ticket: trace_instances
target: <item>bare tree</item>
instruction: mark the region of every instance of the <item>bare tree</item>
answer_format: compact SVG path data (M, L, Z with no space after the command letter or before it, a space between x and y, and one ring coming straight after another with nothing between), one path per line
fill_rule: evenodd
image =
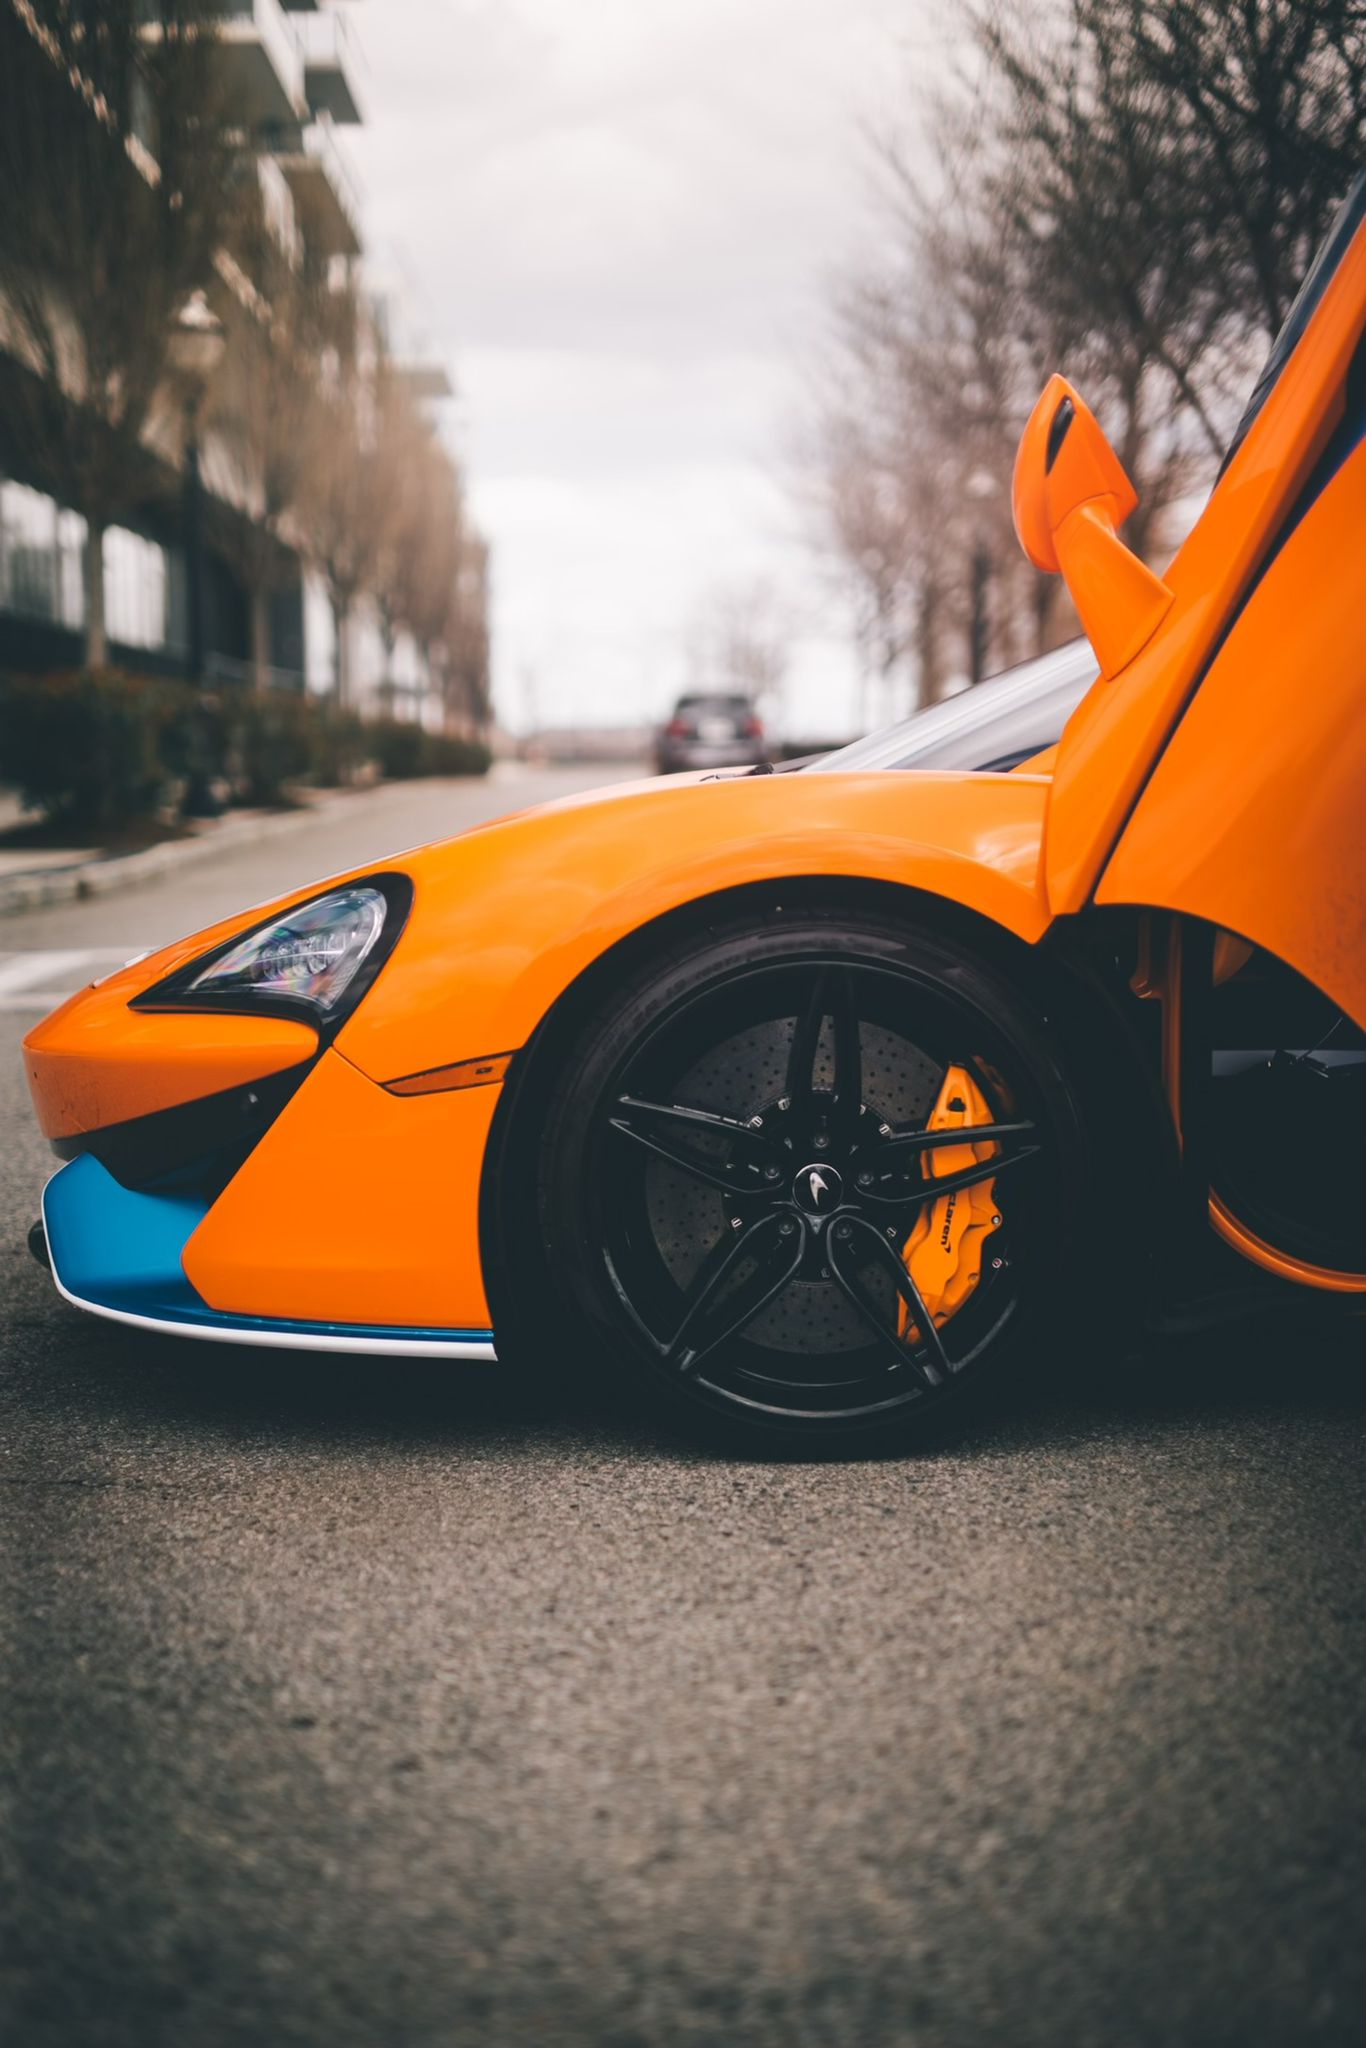
M926 652L933 637L933 578L922 543L927 533L911 515L900 448L874 436L855 403L845 408L830 407L819 424L815 460L818 530L822 543L833 546L843 566L853 611L855 639L866 701L869 690L886 683L905 660L921 608L928 631Z
M334 695L339 706L346 706L349 690L346 639L357 597L374 586L388 547L401 490L401 467L383 430L388 412L390 371L383 344L353 279L327 295L322 304L323 342L318 400L310 412L306 459L302 465L300 513L307 550L326 581L334 622Z
M131 512L150 488L145 443L163 381L173 314L191 291L208 286L232 197L227 161L232 145L217 115L210 12L199 0L162 0L154 11L137 0L0 0L0 344L17 365L6 402L6 430L31 476L85 516L86 660L97 667L107 658L102 543L107 526Z
M741 695L772 712L777 712L790 658L791 623L788 608L770 579L758 576L716 586L701 600L686 632L684 653L691 687L701 691L722 691Z
M487 549L469 521L459 467L400 375L387 369L375 394L376 465L381 474L378 498L382 513L374 566L373 584L388 663L399 631L406 628L420 648L441 694L444 720L480 730L488 715Z
M347 707L350 687L347 640L354 603L368 580L377 554L377 535L368 514L367 482L368 474L361 404L356 393L342 389L323 396L315 416L308 464L304 516L310 551L326 582L334 626L333 694L339 708Z
M1226 0L1129 0L1123 11L1127 66L1166 95L1166 127L1178 206L1194 226L1198 264L1207 290L1231 316L1270 337L1280 327L1335 204L1361 167L1366 125L1366 0L1259 0L1257 5L1229 6Z
M975 566L987 561L996 580L1022 586L1028 572L1008 543L1008 494L1004 483L1031 381L1001 310L1010 297L990 246L927 216L898 159L887 158L887 190L903 235L902 267L855 282L836 308L832 374L818 429L816 469L823 522L844 563L855 606L855 636L865 680L875 688L904 673L915 703L936 702L956 669L971 666L970 656L955 662L973 605ZM1014 602L998 608L997 640L1010 658Z
M458 522L458 489L450 463L404 381L386 365L374 394L375 464L381 475L380 501L383 515L377 531L373 583L384 650L386 695L391 688L390 670L398 632L406 627L425 650L440 636L449 579L454 579L454 530Z
M1366 4L1361 0L1266 0L1236 8L1217 0L1064 0L1029 21L1001 0L973 0L973 30L995 90L992 155L983 194L1005 222L1026 304L1044 310L1093 389L1142 497L1128 535L1140 552L1151 545L1165 505L1211 473L1237 416L1253 362L1279 326L1331 215L1358 170L1366 134Z
M487 549L468 521L459 466L439 440L352 286L327 301L329 329L320 392L311 414L309 452L299 496L304 543L326 578L337 627L337 699L346 701L344 654L347 619L362 590L374 596L385 654L384 695L392 695L391 663L399 631L411 632L441 692L448 721L463 704L467 723L480 729L488 717Z
M935 99L920 99L907 131L878 147L886 256L837 303L835 366L820 403L828 534L864 597L859 636L884 667L915 671L921 701L933 699L943 635L968 646L970 675L982 672L984 640L998 660L1050 643L1059 627L1053 589L1022 563L1007 528L1012 450L1046 372L1064 366L1086 386L1142 496L1128 535L1140 551L1161 554L1168 540L1167 510L1213 473L1257 349L1276 327L1366 140L1366 0L1265 0L1231 9L1219 0L1061 0L1027 11L998 0L967 0L964 14L975 56L968 75Z
M316 416L320 401L320 356L328 328L326 277L289 250L267 218L259 182L245 183L232 246L255 290L252 296L228 306L228 346L210 397L210 421L234 468L240 507L235 514L215 503L214 533L216 549L234 565L248 596L253 683L263 686L271 663L270 598L297 580L307 473L317 445Z
M1008 483L1015 441L1057 344L1019 317L1021 297L999 205L984 203L985 171L980 127L929 110L939 142L937 174L930 183L903 141L883 142L875 157L881 207L890 231L879 269L846 285L836 303L816 432L815 472L826 535L844 564L855 602L855 635L865 680L874 687L904 674L913 704L936 702L951 680L1051 643L1056 629L1051 596L1020 556L1011 539Z
M1185 408L1214 451L1222 440L1202 393L1202 373L1218 343L1222 320L1196 263L1197 236L1188 198L1184 203L1166 92L1134 61L1125 18L1128 0L1068 0L1030 21L991 0L972 19L991 83L991 148L983 172L983 201L1001 218L1034 323L1067 344L1118 416L1121 454L1138 463L1145 449L1145 384L1161 378L1171 387L1160 395L1166 410Z
M761 577L723 587L716 594L713 605L712 628L717 675L728 687L753 699L776 706L786 675L790 658L788 617L779 595L770 581Z
M455 579L447 586L448 600L436 655L442 678L446 725L470 738L484 735L492 715L490 662L491 640L488 544L466 519L456 531L458 546Z

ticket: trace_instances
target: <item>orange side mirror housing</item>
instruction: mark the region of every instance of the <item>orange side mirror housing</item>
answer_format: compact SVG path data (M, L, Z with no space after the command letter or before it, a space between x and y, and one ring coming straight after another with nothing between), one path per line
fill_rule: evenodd
M1148 640L1171 604L1171 590L1119 539L1118 530L1139 502L1134 486L1090 408L1066 379L1056 373L1043 389L1021 437L1014 470L1012 498L1015 529L1028 559L1041 571L1062 574L1104 677L1119 673Z

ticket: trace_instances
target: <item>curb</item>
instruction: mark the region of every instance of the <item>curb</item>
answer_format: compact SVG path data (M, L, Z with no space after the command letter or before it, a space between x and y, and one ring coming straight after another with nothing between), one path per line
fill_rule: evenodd
M122 889L137 887L164 874L238 844L276 836L331 818L374 792L355 791L289 812L253 812L216 825L193 837L169 842L128 855L86 861L64 868L39 870L0 877L0 917L64 902L91 898Z

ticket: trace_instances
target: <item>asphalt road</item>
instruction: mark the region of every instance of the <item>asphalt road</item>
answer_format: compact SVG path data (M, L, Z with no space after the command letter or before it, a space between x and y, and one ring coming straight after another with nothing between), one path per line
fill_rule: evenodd
M1019 1387L962 1443L909 1461L796 1466L726 1462L665 1443L574 1381L530 1399L496 1370L246 1352L147 1338L82 1318L59 1301L21 1242L49 1161L28 1118L14 1052L43 991L85 978L72 953L117 957L286 885L570 783L544 774L472 791L427 786L132 894L0 924L0 953L66 955L62 968L0 958L0 1600L4 1798L0 2038L16 2045L393 2048L745 2048L967 2048L1227 2048L1359 2042L1364 2038L1363 1343L1286 1326L1089 1357Z

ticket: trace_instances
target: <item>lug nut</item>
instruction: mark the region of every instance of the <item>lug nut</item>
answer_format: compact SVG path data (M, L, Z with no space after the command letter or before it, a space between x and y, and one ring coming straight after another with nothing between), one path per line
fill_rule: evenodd
M779 1178L779 1168L775 1165L770 1165L765 1170L765 1178L771 1181Z
M821 1133L816 1135L813 1142L816 1149L828 1149L830 1141L828 1135Z
M849 1224L841 1224L837 1226L835 1234L841 1240L847 1240L851 1235Z
M857 1177L857 1185L862 1188L867 1188L872 1186L874 1177L871 1171L863 1171Z
M779 1229L779 1234L787 1238L792 1235L796 1227L793 1221L789 1219L785 1219L780 1222Z

